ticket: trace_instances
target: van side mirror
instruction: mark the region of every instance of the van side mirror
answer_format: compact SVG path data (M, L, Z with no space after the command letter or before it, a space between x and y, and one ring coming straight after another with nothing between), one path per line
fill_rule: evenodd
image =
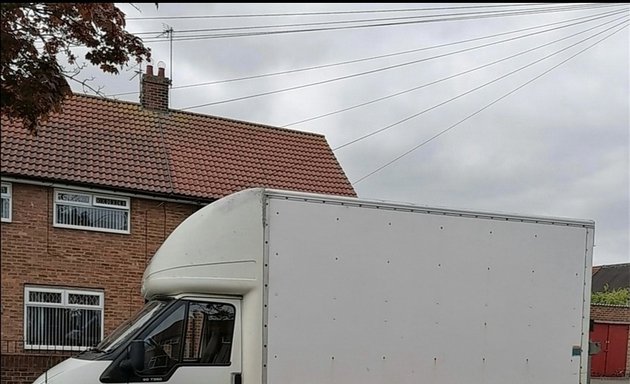
M127 358L120 363L120 367L124 370L130 372L139 372L144 370L144 357L145 353L144 342L143 340L132 340L128 348L127 353Z

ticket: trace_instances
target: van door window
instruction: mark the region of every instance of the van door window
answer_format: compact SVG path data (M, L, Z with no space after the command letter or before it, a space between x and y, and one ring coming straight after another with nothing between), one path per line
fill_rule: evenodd
M152 330L144 339L145 349L145 369L142 373L146 375L163 375L170 371L173 366L181 361L181 342L186 310L186 305L181 305Z
M160 303L161 312L153 315L152 321L141 320L145 328L135 337L132 332L121 331L128 345L120 353L100 377L102 383L167 382L173 378L173 382L190 384L211 383L228 383L239 375L241 370L240 347L241 334L240 327L240 316L237 312L241 301L233 300L229 303L180 300L171 304ZM211 370L199 369L204 366L215 366ZM142 355L142 361L138 361ZM203 375L198 374L203 371Z
M145 359L144 369L141 373L143 377L150 376L163 376L171 374L173 370L186 365L200 365L229 366L231 362L231 353L236 311L234 306L229 304L212 302L185 302L158 324L144 337L145 353Z
M235 317L235 309L232 305L220 303L206 303L199 302L195 303L191 303L189 308L183 360L189 363L198 363L210 365L230 365L230 360Z

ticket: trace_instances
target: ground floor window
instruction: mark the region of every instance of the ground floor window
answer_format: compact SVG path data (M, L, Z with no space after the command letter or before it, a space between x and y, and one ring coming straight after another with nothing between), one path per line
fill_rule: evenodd
M43 349L82 350L95 345L100 342L103 336L103 321L104 293L101 291L66 288L27 286L25 290L25 306L24 333L26 349Z

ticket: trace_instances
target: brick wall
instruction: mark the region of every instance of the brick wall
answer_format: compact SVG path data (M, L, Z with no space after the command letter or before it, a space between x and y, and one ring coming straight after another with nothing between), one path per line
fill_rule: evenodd
M592 304L591 307L591 319L600 323L613 323L630 324L630 307L606 305ZM627 343L626 368L626 376L630 376L630 332Z
M34 355L16 354L3 354L1 360L2 369L1 374L1 382L4 384L30 384L43 372L66 359L69 355L55 355L49 354L45 355L39 354Z
M630 307L606 305L593 304L591 307L591 319L601 322L614 322L630 324Z
M135 198L131 198L131 234L118 234L53 227L53 189L49 187L12 183L12 223L1 223L1 285L2 311L1 315L2 383L20 383L18 378L5 377L5 372L15 372L16 376L28 378L25 382L32 382L30 374L37 376L42 373L44 363L31 356L20 347L14 348L23 340L24 317L24 285L41 285L104 290L104 334L109 333L144 303L140 291L142 274L152 255L175 227L200 206ZM32 366L31 371L25 368L21 363ZM28 357L10 357L21 355Z

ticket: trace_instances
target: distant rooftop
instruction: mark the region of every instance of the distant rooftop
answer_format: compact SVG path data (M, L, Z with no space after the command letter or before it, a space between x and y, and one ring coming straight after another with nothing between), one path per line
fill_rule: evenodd
M605 265L594 267L598 269L595 272L592 277L592 292L600 292L604 291L607 285L609 291L622 288L630 288L630 263L619 264Z

